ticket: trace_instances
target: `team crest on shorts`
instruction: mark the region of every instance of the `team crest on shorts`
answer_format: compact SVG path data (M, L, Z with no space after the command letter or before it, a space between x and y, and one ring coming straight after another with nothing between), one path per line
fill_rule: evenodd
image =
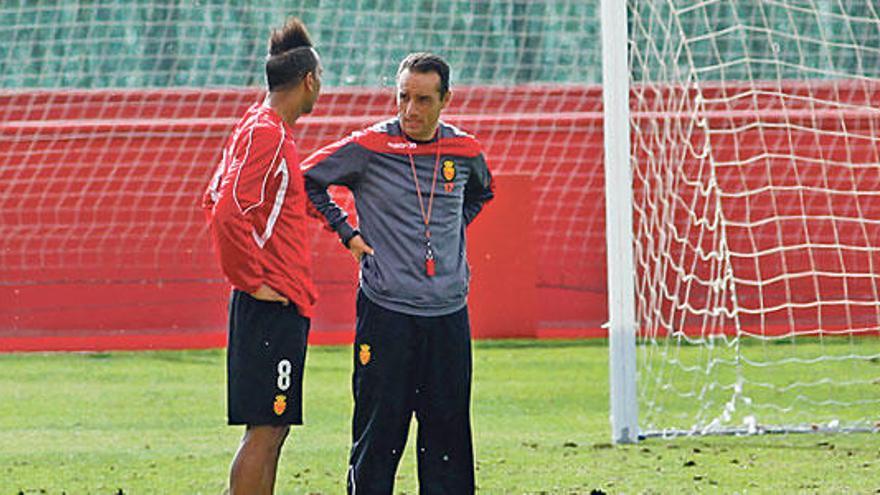
M359 360L362 365L366 366L370 362L371 358L371 349L370 345L366 344L361 344L359 348Z
M274 404L273 405L273 409L276 415L281 416L285 411L287 406L286 401L286 397L283 395L276 395Z

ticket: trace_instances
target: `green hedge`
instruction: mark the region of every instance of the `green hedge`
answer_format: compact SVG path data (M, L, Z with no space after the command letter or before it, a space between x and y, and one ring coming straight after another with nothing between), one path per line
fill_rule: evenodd
M873 0L725 0L707 3L697 8L694 0L655 1L641 0L631 2L630 33L637 49L633 71L635 80L729 80L828 79L858 77L877 78L880 74L880 4Z
M445 55L452 64L455 83L504 84L531 82L597 83L601 81L599 0L304 0L300 1L136 0L67 1L59 0L0 1L0 88L68 88L253 86L263 84L262 66L268 32L291 14L305 19L325 60L327 86L386 86L393 78L398 61L409 51L430 50ZM677 78L722 79L830 78L856 74L876 78L880 69L880 33L874 0L722 0L700 4L691 0L630 0L630 28L639 57L632 63L636 79L664 78L658 71L677 71Z
M0 9L0 86L7 88L30 87L77 87L81 88L262 85L262 66L270 27L280 25L288 15L298 15L306 21L325 61L325 85L335 86L386 84L394 75L398 61L412 50L431 50L446 56L452 64L456 83L502 84L538 81L574 82L599 80L597 2L557 1L375 1L312 0L285 2L156 1L149 2L116 0L71 2L41 0L3 3Z

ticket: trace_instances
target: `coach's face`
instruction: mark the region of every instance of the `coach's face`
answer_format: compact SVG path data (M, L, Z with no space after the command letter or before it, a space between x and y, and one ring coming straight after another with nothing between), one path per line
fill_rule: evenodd
M440 93L440 76L435 72L414 72L406 69L398 76L398 90L397 94L398 114L402 128L405 134L415 140L426 141L432 138L437 128L441 111L447 106L451 96L451 92L447 92L442 99Z

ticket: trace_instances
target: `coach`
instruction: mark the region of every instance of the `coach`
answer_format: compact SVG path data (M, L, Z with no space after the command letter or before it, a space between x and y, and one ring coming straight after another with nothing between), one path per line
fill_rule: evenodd
M398 116L351 135L314 153L302 163L308 197L315 209L360 263L353 383L355 405L348 482L349 494L390 494L413 412L418 420L417 459L421 493L462 495L474 492L474 465L470 421L471 359L470 328L467 309L469 268L466 257L465 228L493 196L491 176L476 138L438 120L451 98L448 64L438 56L414 52L401 61L397 75ZM326 190L329 185L343 185L352 191L358 216L357 230L348 223L346 213L333 203Z

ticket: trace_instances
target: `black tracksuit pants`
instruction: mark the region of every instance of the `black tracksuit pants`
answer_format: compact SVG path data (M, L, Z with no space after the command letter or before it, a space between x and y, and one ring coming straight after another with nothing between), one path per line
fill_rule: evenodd
M359 292L357 303L357 321L354 355L353 389L355 408L352 426L353 438L347 484L349 495L391 494L398 464L406 443L411 417L415 413L418 423L417 456L420 495L468 495L474 493L474 464L470 422L471 358L470 326L466 307L452 314L436 317L413 316L381 308Z

